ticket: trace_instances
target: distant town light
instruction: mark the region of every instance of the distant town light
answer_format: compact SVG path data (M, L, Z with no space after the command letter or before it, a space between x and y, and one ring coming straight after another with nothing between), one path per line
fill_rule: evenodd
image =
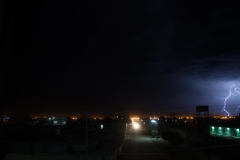
M48 118L48 120L51 120L51 118Z
M229 128L226 129L229 130Z
M103 125L101 125L101 129L103 129Z
M239 132L239 129L236 129L237 132Z

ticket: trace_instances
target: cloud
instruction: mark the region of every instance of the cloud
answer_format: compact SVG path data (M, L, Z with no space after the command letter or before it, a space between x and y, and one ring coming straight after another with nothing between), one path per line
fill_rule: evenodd
M192 61L184 63L180 63L175 65L175 68L179 68L175 71L179 76L196 78L197 79L219 79L228 81L231 80L236 79L240 79L240 64L238 60L239 60L240 56L236 54L221 54L223 55L206 57L205 58L193 59Z

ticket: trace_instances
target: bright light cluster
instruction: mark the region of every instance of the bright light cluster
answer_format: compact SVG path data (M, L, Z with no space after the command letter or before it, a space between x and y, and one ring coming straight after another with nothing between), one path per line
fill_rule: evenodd
M138 117L133 117L131 118L132 122L132 125L134 129L139 129L140 127L139 120L141 119Z
M158 120L160 119L157 117L150 117L150 121L151 119Z
M133 123L134 130L135 129L139 129L140 126L139 123Z

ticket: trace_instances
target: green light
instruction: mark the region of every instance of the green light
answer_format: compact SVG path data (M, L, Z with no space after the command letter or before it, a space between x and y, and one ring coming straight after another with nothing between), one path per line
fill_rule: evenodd
M237 132L239 132L239 129L236 129Z
M219 129L222 129L220 126Z
M226 129L229 130L229 128Z

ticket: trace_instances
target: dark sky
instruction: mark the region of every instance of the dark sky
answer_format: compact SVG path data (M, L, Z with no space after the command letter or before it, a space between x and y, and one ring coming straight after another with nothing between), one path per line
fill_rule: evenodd
M3 75L6 85L4 85L5 95L3 107L5 111L17 110L28 111L33 114L41 114L45 113L83 114L86 108L90 114L143 114L147 115L170 111L195 112L195 105L209 105L211 114L226 115L226 112L221 112L224 104L223 98L228 97L230 85L240 86L239 44L240 30L240 14L238 1L206 0L197 1L187 0L139 0L135 1L123 0L108 1L90 0L83 1L75 0L62 1L64 0L9 1L5 0L2 20L1 33L4 57L3 63ZM240 104L240 95L235 94L234 100L228 99L227 107L232 115L236 114L235 110Z

